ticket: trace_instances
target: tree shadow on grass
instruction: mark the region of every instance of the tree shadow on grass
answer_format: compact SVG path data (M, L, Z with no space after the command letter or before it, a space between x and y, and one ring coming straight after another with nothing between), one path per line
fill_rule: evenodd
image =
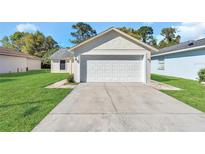
M156 79L157 81L164 82L173 81L177 79L172 78L165 78L167 77L164 78Z
M30 107L23 112L22 115L23 117L27 117L27 116L31 115L36 112L39 111L39 106L32 106Z
M0 81L0 83L9 82L17 79L5 79L1 78Z
M12 104L6 104L0 105L0 109L5 108L19 106L23 105L21 106L26 105L31 104L29 105L41 103L42 104L44 102L48 102L52 100L50 99L46 99L48 100L38 101L32 101L28 102L30 101L20 103Z
M31 71L25 72L11 73L0 74L0 77L21 77L31 75L38 74L47 73L50 71L48 70L33 70Z

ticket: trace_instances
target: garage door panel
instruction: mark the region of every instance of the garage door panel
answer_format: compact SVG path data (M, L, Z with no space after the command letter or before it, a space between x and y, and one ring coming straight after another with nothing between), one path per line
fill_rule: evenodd
M87 82L144 82L144 66L142 58L137 60L87 60Z

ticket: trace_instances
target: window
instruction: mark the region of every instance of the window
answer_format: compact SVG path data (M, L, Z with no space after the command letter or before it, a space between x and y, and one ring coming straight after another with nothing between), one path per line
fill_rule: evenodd
M65 70L65 60L60 60L60 70Z
M158 61L158 70L164 70L165 69L164 62L164 58L160 58Z

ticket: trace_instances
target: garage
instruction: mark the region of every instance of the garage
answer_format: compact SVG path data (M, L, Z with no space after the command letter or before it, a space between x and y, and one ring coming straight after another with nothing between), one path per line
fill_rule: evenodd
M144 56L142 55L131 55L133 56L125 55L118 56L112 55L93 55L91 56L82 56L81 59L81 82L144 82L146 81L146 77L145 72L146 64L144 60Z
M77 45L66 50L73 53L73 68L74 80L77 82L135 82L148 83L150 80L150 65L151 60L150 56L152 51L158 52L158 50L123 32L116 28L111 28L101 33Z

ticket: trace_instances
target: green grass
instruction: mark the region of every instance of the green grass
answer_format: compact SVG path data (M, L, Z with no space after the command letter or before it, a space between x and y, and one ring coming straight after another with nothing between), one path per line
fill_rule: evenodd
M40 71L33 71L22 73L1 74L0 77L0 131L30 131L51 111L72 89L48 89L44 87L50 84L67 78L68 74L53 74L46 70L42 70Z
M168 84L182 89L184 90L176 91L170 91L162 90L162 92L174 97L179 100L191 106L204 112L205 112L205 86L201 84L197 81L180 78L165 76L158 75L154 74L153 73L151 77L153 81L154 80Z

